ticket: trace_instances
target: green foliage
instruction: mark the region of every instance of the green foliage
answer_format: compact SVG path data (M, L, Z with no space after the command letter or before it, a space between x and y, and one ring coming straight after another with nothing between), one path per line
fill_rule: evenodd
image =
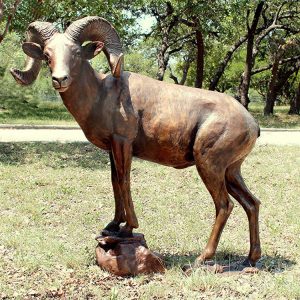
M129 4L124 1L107 0L95 1L82 0L78 1L68 0L64 1L48 0L25 0L27 1L22 1L13 20L12 29L22 36L26 29L28 24L36 20L54 22L61 30L65 30L68 25L73 21L83 17L91 15L100 16L110 21L122 36L125 45L130 44L133 34L128 28L133 24L134 20L127 12Z
M0 79L1 83L0 96L0 123L35 123L72 122L73 119L62 104L59 96L52 87L49 71L45 66L42 68L38 78L34 83L34 84L28 87L23 87L17 84L8 70L12 67L23 68L25 60L25 55L20 46L20 39L15 32L6 36L0 46Z
M240 76L242 73L244 69L244 62L246 54L246 52L244 48L242 48L233 58L229 64L228 65L220 81L219 86L220 91L226 91L230 92L234 95L236 95L238 87Z
M58 99L56 94L51 85L51 81L50 79L49 72L46 68L42 68L37 81L33 85L28 87L24 87L17 85L15 81L9 72L10 67L17 67L22 69L25 61L25 55L22 50L20 46L20 40L18 36L14 33L7 36L5 40L1 43L0 50L0 66L2 71L1 82L1 87L0 94L1 98L18 97L28 100L34 100L38 101L42 99L49 100L53 100Z
M189 67L185 84L190 86L194 85L197 72L195 30L200 30L204 38L204 78L203 87L208 88L211 81L219 67L227 52L236 42L247 33L247 23L251 23L258 0L204 1L188 0L182 1L150 0L119 1L113 0L92 1L84 0L77 1L69 0L64 1L44 0L27 0L21 2L11 26L12 34L7 36L0 48L0 76L3 88L0 92L1 97L23 97L28 100L35 99L56 99L57 97L51 86L47 70L43 68L37 82L29 88L19 88L14 84L8 71L11 66L22 67L24 56L20 48L20 42L29 23L36 19L53 22L63 31L71 21L89 15L98 15L107 19L113 24L119 33L124 44L125 58L125 70L141 73L152 77L156 77L158 62L158 53L164 43L167 47L166 52L169 56L165 59L167 64L172 67L172 72L180 81L188 60ZM285 27L272 31L264 37L259 46L254 69L260 68L273 63L279 46L294 40L295 46L288 48L284 53L282 60L299 54L299 18L296 18L300 8L295 1L290 0L283 2L279 0L270 0L265 3L263 14L259 21L259 27L270 26L277 12L284 16L279 23ZM240 78L245 67L246 42L234 52L216 88L220 91L225 91L235 95L240 82ZM270 69L255 75L251 77L251 88L265 100L271 75ZM284 103L288 103L295 93L300 77L294 73L287 81L277 99ZM101 55L91 62L96 70L109 71L108 65L105 57ZM0 27L4 28L5 20L14 1L8 0L5 4L5 17ZM141 19L151 20L151 27L146 30L139 23ZM170 29L167 39L165 33ZM166 75L165 80L171 81ZM257 36L263 31L258 31Z
M137 50L133 50L132 52L127 54L125 58L125 64L124 68L129 71L149 76L154 78L156 74L156 69L155 62L151 59L144 56L146 55L142 52L138 52Z

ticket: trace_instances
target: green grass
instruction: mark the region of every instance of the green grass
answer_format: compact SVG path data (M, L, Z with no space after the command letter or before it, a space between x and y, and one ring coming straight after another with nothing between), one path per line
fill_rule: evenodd
M296 129L300 129L300 115L288 115L289 108L290 107L286 105L276 106L274 108L274 115L268 116L264 116L263 114L263 110L264 106L263 103L258 103L250 102L249 109L249 110L259 123L260 127L269 128L283 128Z
M54 102L44 101L40 102L30 101L14 98L5 99L0 97L0 123L5 124L24 124L29 125L42 124L40 125L48 124L67 125L71 124L75 124L75 121L71 115L67 110L64 105L60 102Z
M46 101L36 102L23 100L16 98L10 98L8 99L0 97L0 124L20 124L33 125L37 124L42 125L48 124L63 125L75 125L76 123L74 119L61 102L52 102ZM255 103L251 102L249 107L250 111L259 122L261 127L274 128L289 128L300 129L300 115L288 115L289 106L275 106L275 115L267 117L263 116L263 103Z
M247 299L300 299L300 278L300 218L299 201L300 187L299 183L300 169L299 147L257 146L244 164L243 173L250 188L262 201L260 223L263 256L261 260L262 270L256 275L235 275L227 277L198 270L186 277L179 267L186 263L192 263L206 243L214 217L214 205L194 167L182 170L177 170L135 159L132 168L132 193L140 225L139 232L143 232L150 248L164 255L168 266L167 274L129 278L117 278L99 269L95 264L95 237L113 215L113 199L110 177L109 161L106 154L87 144L1 143L0 148L0 298L17 299L51 299L55 298L74 299ZM248 253L248 227L246 215L237 203L223 233L215 259L221 264L239 260Z

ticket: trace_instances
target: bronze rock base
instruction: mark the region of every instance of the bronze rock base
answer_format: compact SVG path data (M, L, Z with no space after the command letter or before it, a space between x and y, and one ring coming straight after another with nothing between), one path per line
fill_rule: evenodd
M164 273L165 267L162 258L150 251L148 248L143 234L138 233L134 233L133 237L125 238L114 236L105 236L103 235L96 238L98 245L96 248L96 256L97 264L103 269L117 276L129 276L141 274L160 273Z

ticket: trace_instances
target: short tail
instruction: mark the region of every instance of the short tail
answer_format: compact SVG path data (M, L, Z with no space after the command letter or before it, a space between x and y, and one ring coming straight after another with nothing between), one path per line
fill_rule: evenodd
M257 137L260 137L260 127L258 125L258 133Z

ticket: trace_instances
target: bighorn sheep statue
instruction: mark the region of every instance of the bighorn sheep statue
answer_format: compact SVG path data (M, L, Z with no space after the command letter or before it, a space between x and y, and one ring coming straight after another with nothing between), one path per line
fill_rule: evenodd
M53 87L59 92L66 107L74 117L90 142L102 149L108 151L111 163L111 175L115 201L115 218L105 227L107 231L118 232L118 236L131 236L133 229L139 227L130 192L130 172L132 156L180 169L195 165L215 204L216 216L212 231L206 247L197 260L201 263L214 255L224 226L233 208L229 193L241 204L248 217L250 234L250 250L247 262L253 266L261 255L258 220L260 203L247 188L241 174L241 165L253 147L259 134L259 128L256 122L243 106L230 96L221 93L171 84L159 81L137 74L123 71L123 56L121 42L115 29L108 21L99 17L86 17L72 23L64 33L60 33L50 22L34 22L29 25L27 32L27 40L23 44L23 50L28 56L24 72L13 68L11 72L17 82L23 85L29 85L37 78L43 59L47 62L51 72ZM113 75L97 74L88 61L103 50L108 60ZM121 222L127 222L124 226L120 227Z

